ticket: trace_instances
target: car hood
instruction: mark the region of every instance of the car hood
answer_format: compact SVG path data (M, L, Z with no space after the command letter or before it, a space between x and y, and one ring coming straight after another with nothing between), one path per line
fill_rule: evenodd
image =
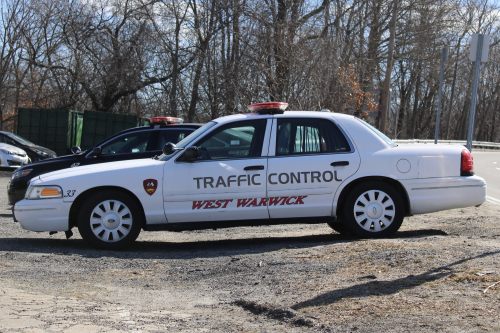
M73 177L90 175L88 176L91 177L97 173L110 172L116 174L123 170L127 170L133 173L132 169L142 168L144 167L166 163L165 162L151 159L152 158L147 158L143 159L129 160L114 162L96 164L85 166L81 166L77 168L69 168L43 174L34 179L39 179L44 182L51 181L56 181L60 179L64 179Z
M26 155L26 152L22 149L15 146L4 143L0 143L0 149L3 149L8 150L20 155Z
M36 145L32 146L31 147L41 151L45 152L50 155L56 156L56 153L53 151L45 147L40 146Z
M41 166L55 164L60 162L71 161L76 161L80 159L81 158L76 155L63 155L65 156L60 156L48 159L37 161L26 165L20 168L25 169L32 169L38 167L36 166Z

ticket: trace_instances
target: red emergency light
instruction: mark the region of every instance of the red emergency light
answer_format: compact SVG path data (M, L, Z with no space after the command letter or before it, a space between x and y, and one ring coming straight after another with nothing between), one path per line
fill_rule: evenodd
M259 113L260 114L282 114L287 107L288 107L288 103L282 102L264 102L266 103L261 103L253 104L249 106L248 107L250 111Z
M154 117L150 119L151 124L158 123L175 124L179 124L183 122L183 120L182 118L172 117Z

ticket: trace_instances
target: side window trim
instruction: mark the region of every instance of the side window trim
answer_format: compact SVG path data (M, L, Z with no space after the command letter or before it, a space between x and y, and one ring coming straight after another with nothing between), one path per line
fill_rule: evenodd
M272 129L269 144L269 150L268 155L269 157L273 157L276 156L276 152L277 132L277 120L278 119L274 118L272 120Z
M145 152L149 152L158 151L155 149L157 142L158 144L159 136L159 132L161 131L153 130L148 141Z
M264 141L263 141L261 157L266 157L269 155L270 147L272 146L271 143L270 137L272 132L274 120L269 118L268 120L267 118L266 128L264 136Z

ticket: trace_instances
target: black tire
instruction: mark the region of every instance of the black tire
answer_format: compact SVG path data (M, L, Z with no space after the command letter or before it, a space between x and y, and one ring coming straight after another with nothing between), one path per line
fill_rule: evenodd
M396 233L403 222L405 209L403 200L397 191L390 185L386 183L378 181L371 181L358 185L347 197L344 209L344 215L347 227L357 236L361 238L380 238L389 237Z
M344 223L340 222L327 222L328 226L338 233L342 235L348 236L352 236L353 234L351 231Z
M140 233L143 219L140 208L134 199L129 195L123 192L115 190L111 190L93 195L86 200L81 207L78 219L78 228L82 238L94 247L99 249L118 250L125 248L134 242Z

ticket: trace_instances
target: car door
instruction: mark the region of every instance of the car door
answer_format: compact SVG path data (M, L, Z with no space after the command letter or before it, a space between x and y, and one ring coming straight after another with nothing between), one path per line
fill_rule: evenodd
M199 149L199 158L193 162L187 162L182 154L174 161L169 161L165 167L163 183L164 203L165 213L169 223L209 221L220 221L269 218L267 209L266 186L267 153L271 126L271 120L263 118L261 119L239 121L223 124L213 129L194 143Z
M310 217L332 216L333 200L336 191L342 181L355 173L359 166L360 160L359 156L337 125L331 119L317 118L303 118L281 117L274 120L268 163L268 187L267 192L269 203L269 214L271 218Z

